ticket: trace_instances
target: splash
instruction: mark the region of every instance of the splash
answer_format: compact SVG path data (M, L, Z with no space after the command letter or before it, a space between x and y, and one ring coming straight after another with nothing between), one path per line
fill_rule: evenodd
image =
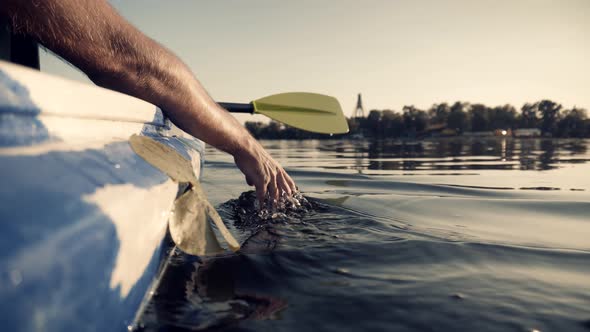
M317 204L308 200L299 191L292 195L283 194L278 201L273 202L266 200L261 208L254 191L249 191L241 194L238 199L231 200L223 204L221 208L230 213L233 220L238 228L255 228L262 227L270 223L275 224L301 220L306 215L312 212Z

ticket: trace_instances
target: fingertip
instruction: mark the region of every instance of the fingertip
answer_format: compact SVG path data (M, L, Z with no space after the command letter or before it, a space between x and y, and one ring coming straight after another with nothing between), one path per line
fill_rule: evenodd
M269 185L269 191L270 195L273 200L273 203L279 200L279 192L277 183L276 179L272 181L271 182Z
M286 178L285 174L281 173L280 172L279 181L280 182L279 185L280 189L279 190L281 191L279 195L282 196L284 192L287 196L292 196L292 191L289 183L286 179Z
M293 193L297 192L298 190L298 188L295 183L293 179L287 174L287 179L290 187Z
M291 195L294 191L294 183L293 181L285 170L283 169L281 173L280 171L280 177L282 181L281 181L284 187L288 189L289 190L285 190Z
M259 187L256 187L256 192L257 198L259 202L260 206L260 208L262 208L264 203L264 199L266 194L266 187L261 186L257 186Z
M291 189L287 184L283 190L286 194L286 195L290 197L291 195L292 197L293 193Z

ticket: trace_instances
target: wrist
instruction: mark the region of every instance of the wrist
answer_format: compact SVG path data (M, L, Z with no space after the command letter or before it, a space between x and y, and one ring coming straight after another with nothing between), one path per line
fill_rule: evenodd
M245 130L245 134L239 139L237 144L233 147L232 151L227 151L236 158L242 157L253 156L257 154L256 152L260 147L259 143Z

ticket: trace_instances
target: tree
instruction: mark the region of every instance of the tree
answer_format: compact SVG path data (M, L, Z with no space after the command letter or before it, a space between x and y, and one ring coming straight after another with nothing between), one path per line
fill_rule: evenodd
M348 118L350 134L359 133L364 133L366 137L382 138L411 137L433 134L446 128L454 130L459 134L469 130L478 131L490 131L498 129L533 128L541 128L544 134L549 134L558 137L590 137L590 122L585 109L575 108L563 111L561 105L549 100L542 100L533 104L527 103L522 106L519 115L516 109L510 105L497 106L492 108L482 104L472 104L462 102L434 104L427 111L421 110L412 105L404 106L403 113L387 110L372 109L366 118ZM329 136L305 131L283 125L277 122L272 121L267 124L260 122L246 122L245 126L255 138L274 139L316 139L329 138Z
M539 122L539 118L537 114L537 108L535 104L525 103L521 108L520 125L519 123L520 128L534 128L538 127Z
M380 131L381 117L381 111L377 110L371 110L368 115L366 121L366 128L368 136L377 137Z
M403 122L407 133L411 136L415 136L415 134L422 131L426 128L427 122L428 117L425 111L418 109L412 105L410 106L403 106Z
M557 126L557 135L560 137L575 137L579 138L583 137L587 135L586 130L587 130L586 126L587 114L585 109L574 108L572 110L568 110L564 111L564 115L558 123Z
M482 104L473 104L470 109L469 114L470 112L471 124L471 131L486 131L491 130L490 125L490 121L489 117L490 115L490 111L488 107Z
M468 103L455 102L451 107L450 112L448 116L447 123L447 127L455 130L459 133L469 130L467 113L464 111L468 107Z
M350 134L351 133L359 133L361 129L361 122L359 118L353 117L349 117L351 118L347 118L347 120Z
M390 110L384 110L381 117L382 125L382 131L383 129L382 136L385 137L399 137L403 134L404 130L404 126L403 119L401 115Z
M441 104L434 104L428 111L428 117L432 125L433 124L443 124L447 123L447 119L450 112L450 108L448 104L447 103L443 103Z
M543 100L535 104L535 105L541 115L542 120L541 123L541 131L545 134L556 134L557 122L562 105L561 105L549 100Z
M262 134L266 137L264 138L276 139L281 137L282 126L279 122L275 121L271 121L262 131Z
M253 137L258 138L256 139L261 138L261 133L263 129L264 125L262 122L246 122L245 125L246 129L251 133Z
M490 130L501 129L506 129L515 127L516 117L517 119L517 114L516 109L512 106L507 104L503 106L497 106L490 110Z

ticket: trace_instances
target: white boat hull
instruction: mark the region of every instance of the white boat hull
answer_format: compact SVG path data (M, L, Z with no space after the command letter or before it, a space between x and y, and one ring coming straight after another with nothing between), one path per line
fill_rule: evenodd
M0 172L3 184L0 188L0 221L2 226L0 260L0 320L7 331L53 331L86 330L107 331L126 330L132 323L151 285L156 281L168 247L165 238L170 211L179 191L179 184L138 156L128 143L132 135L143 135L172 147L191 163L195 177L199 179L204 144L182 132L165 119L155 106L134 98L99 88L71 82L2 62L0 66Z

